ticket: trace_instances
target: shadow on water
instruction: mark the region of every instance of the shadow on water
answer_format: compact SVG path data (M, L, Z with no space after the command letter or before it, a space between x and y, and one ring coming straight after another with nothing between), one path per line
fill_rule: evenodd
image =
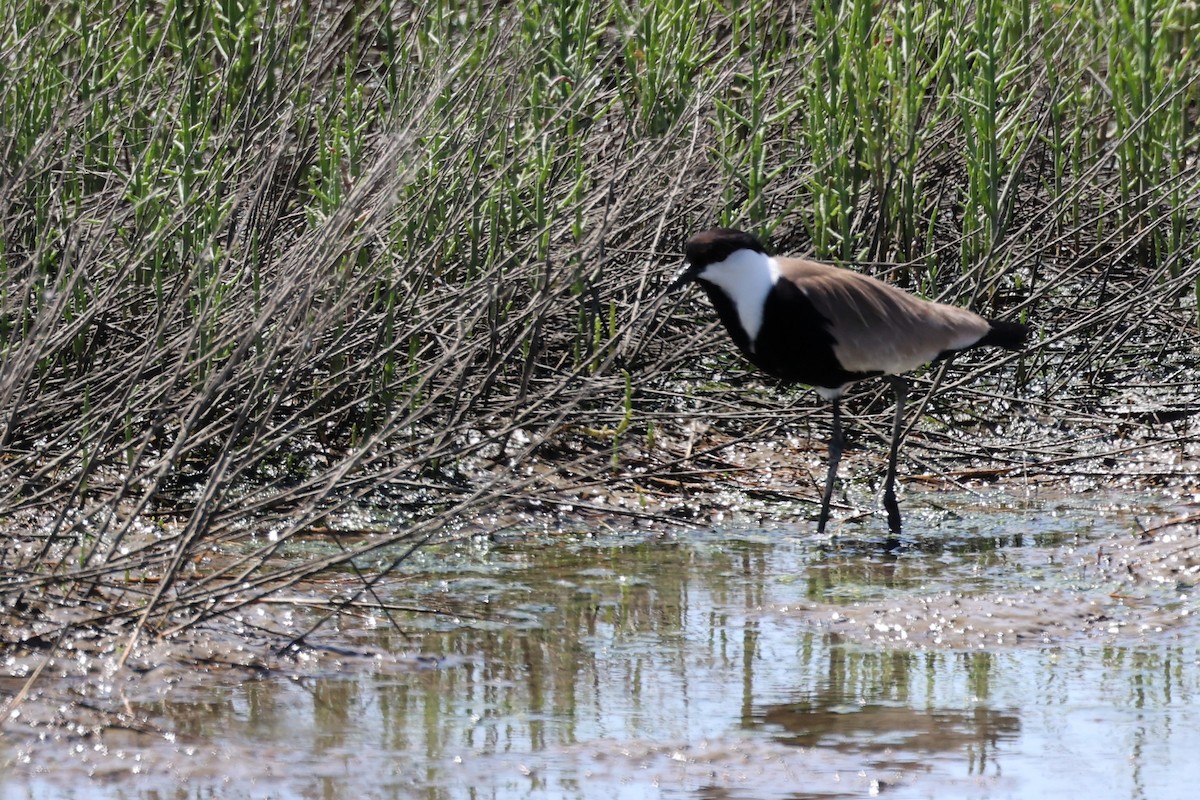
M405 602L456 603L462 614L412 617L406 634L347 618L341 633L347 645L420 655L412 669L331 671L239 681L237 675L213 673L200 680L141 684L141 695L123 698L134 717L147 718L169 736L109 728L99 735L6 742L3 797L269 797L570 798L1102 797L1163 798L1190 796L1200 775L1200 667L1190 586L1126 585L1124 571L1100 569L1105 553L1131 545L1131 519L1125 511L1098 512L1088 500L1020 506L971 498L890 553L848 535L815 542L805 528L514 539L427 551L414 563Z

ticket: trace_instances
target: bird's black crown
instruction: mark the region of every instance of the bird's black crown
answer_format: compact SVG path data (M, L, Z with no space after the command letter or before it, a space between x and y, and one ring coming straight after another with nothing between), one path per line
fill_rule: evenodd
M768 253L761 241L751 234L736 229L722 228L713 228L692 236L685 245L686 260L694 270L699 270L710 264L719 263L738 250L747 249L766 254Z

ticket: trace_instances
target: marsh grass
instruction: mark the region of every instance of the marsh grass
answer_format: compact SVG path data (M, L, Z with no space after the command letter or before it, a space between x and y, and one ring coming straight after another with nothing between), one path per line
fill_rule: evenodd
M1020 405L1031 425L1083 419L1092 430L1154 429L1111 411L1127 385L1143 386L1153 413L1187 408L1194 379L1200 271L1197 158L1199 16L1193 4L1156 1L880 4L869 0L733 6L700 0L356 3L15 2L0 11L0 510L5 528L3 592L23 642L50 642L62 629L47 609L81 608L73 621L138 635L177 631L330 571L351 567L366 575L346 603L369 599L396 562L452 522L490 508L682 470L695 454L673 455L660 444L683 417L708 415L740 442L775 434L783 423L728 383L703 388L712 372L742 373L695 298L665 302L659 295L688 233L717 222L757 229L779 249L853 262L924 295L1031 322L1036 339L1026 353L935 373L942 389L924 413L993 428L1003 403ZM368 531L319 557L295 559L289 543L313 529ZM1028 438L993 450L1029 463ZM867 386L858 395L864 413L881 407ZM932 467L945 449L928 440Z

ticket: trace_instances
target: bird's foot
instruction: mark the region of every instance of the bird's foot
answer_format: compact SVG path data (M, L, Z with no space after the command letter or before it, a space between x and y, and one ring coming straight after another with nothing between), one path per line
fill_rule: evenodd
M898 503L894 493L887 493L884 497L883 503L887 512L888 520L889 532L893 534L901 534L901 520Z

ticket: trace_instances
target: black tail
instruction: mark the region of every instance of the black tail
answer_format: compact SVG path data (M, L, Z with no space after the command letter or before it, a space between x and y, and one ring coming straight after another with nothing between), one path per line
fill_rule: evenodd
M995 346L1010 350L1019 350L1024 346L1029 332L1028 326L1019 323L996 320L988 320L990 328L987 334L977 342L975 346Z

